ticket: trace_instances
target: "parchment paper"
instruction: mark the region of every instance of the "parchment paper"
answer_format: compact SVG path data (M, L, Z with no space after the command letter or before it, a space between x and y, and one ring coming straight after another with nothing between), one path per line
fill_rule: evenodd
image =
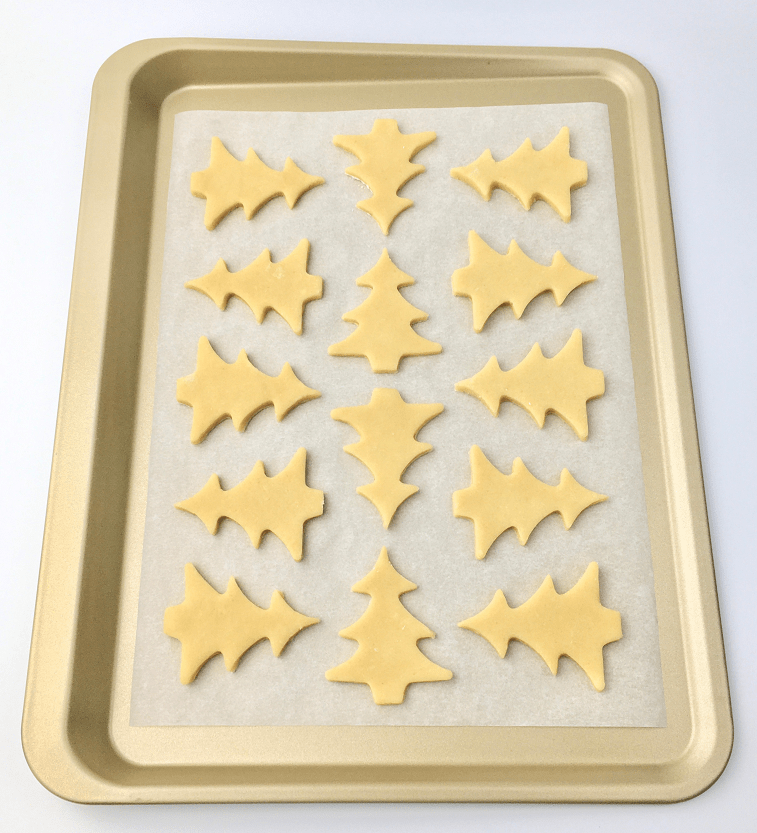
M630 354L608 114L605 104L579 103L512 107L297 113L184 112L175 121L166 232L153 426L131 709L132 725L472 725L663 726L665 717L653 583ZM597 693L574 661L562 657L556 678L537 654L515 640L502 660L487 641L456 624L482 610L500 587L512 606L526 602L550 573L559 592L570 590L594 559L599 563L602 604L622 613L623 639L604 648L606 691ZM251 600L267 608L273 589L280 589L294 609L322 620L293 639L278 659L264 640L249 651L232 675L215 656L188 687L179 683L180 643L162 633L163 610L184 598L183 567L190 561L219 592L233 575ZM362 615L370 599L349 589L372 568L384 544L398 570L419 586L401 599L408 610L438 634L418 644L426 656L455 673L449 682L411 684L402 705L376 706L366 685L327 682L323 674L352 655L358 644L337 635ZM497 540L483 562L473 556L473 524L453 517L451 493L470 484L468 451L476 443L506 473L517 455L541 479L555 485L564 466L584 485L610 499L585 511L568 532L557 514L540 523L524 547L511 529ZM304 558L298 564L270 532L256 551L240 526L226 519L214 538L194 516L174 508L174 503L195 494L215 471L226 489L240 482L261 458L270 476L280 471L300 445L308 448L308 484L326 493L325 513L306 524ZM497 419L475 398L454 391L454 383L475 373L495 354L503 368L514 367L537 340L547 356L555 355L577 326L584 332L585 363L605 373L606 394L588 404L590 439L582 443L562 419L549 415L542 431L522 408L505 402ZM194 371L198 339L204 334L227 362L243 348L262 371L277 375L286 360L305 383L322 391L322 397L298 407L277 424L271 407L257 414L241 435L225 420L197 447L188 440L193 411L175 400L176 380ZM401 506L387 531L375 507L354 490L373 479L367 468L342 450L358 433L328 416L333 408L368 403L373 387L396 387L408 402L440 402L446 409L418 435L434 449L411 465L403 478L421 489ZM480 335L473 332L470 300L452 295L450 275L469 262L467 235L472 228L503 254L514 237L529 256L546 265L559 249L575 267L598 275L598 281L575 290L560 308L548 294L535 299L519 321L508 307L495 312ZM397 374L372 374L366 359L329 357L326 348L355 329L340 318L369 294L354 281L375 264L383 248L417 283L402 294L430 317L415 330L444 346L440 356L404 358ZM589 183L572 194L573 220L566 224L541 200L527 213L511 195L497 190L489 203L449 174L449 168L470 163L487 147L501 160L530 136L537 150L550 142L564 124L570 128L572 156L588 161ZM266 246L278 262L304 237L311 241L310 272L324 277L324 298L308 304L301 338L272 311L261 326L238 298L221 312L210 299L182 284L207 273L222 256L234 272L250 263ZM238 159L252 146L268 165L281 170L286 156L327 183L304 195L293 211L276 198L248 222L238 208L210 232L203 227L204 200L190 195L190 173L208 167L211 136L218 136ZM395 117L404 133L436 130L438 139L414 158L428 168L400 192L415 201L384 237L374 219L354 206L371 193L344 170L359 160L332 145L332 135L368 133L376 117Z

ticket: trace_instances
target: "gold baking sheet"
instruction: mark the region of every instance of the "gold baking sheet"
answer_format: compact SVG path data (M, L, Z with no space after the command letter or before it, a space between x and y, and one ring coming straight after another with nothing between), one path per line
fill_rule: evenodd
M726 765L732 731L690 391L656 93L646 72L626 56L600 51L158 41L133 45L114 56L100 72L94 91L59 422L24 722L24 744L31 766L46 786L67 797L83 801L410 800L677 800L705 789ZM549 104L592 101L607 105L610 120L630 337L658 614L667 724L664 728L621 728L470 726L129 726L130 694L155 369L154 365L166 201L174 115L193 110L294 111Z

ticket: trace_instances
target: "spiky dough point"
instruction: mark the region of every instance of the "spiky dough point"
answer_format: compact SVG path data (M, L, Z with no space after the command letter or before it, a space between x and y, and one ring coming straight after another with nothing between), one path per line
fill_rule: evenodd
M588 507L606 500L606 496L589 490L579 484L566 468L562 470L559 485L551 486L534 477L519 457L514 460L511 475L506 475L494 466L479 447L474 445L470 448L471 486L453 493L453 513L455 517L466 518L474 522L475 557L482 560L496 539L508 529L514 528L521 545L525 545L533 530L545 517L556 512L560 514L566 529L570 528L578 516Z
M550 266L545 266L532 260L521 249L516 241L512 239L506 255L502 255L486 244L476 232L471 230L469 236L470 262L468 266L455 271L451 277L454 295L469 297L472 302L474 330L480 333L491 314L499 307L509 303L516 318L520 318L528 304L539 295L545 292L551 292L557 305L561 305L569 293L581 285L596 280L596 276L579 270L571 265L559 251L554 255Z
M376 220L384 234L388 235L392 223L400 213L413 205L413 200L399 197L397 193L408 181L425 171L424 165L410 163L413 156L436 139L435 132L411 134L401 134L395 119L376 119L370 133L359 135L336 135L332 140L336 146L357 156L361 162L346 169L347 174L356 178L372 190L373 197L357 203L357 207L366 212Z
M489 149L485 150L477 160L469 165L452 169L451 176L469 185L488 201L494 188L504 189L518 199L527 211L537 199L543 200L555 210L565 223L571 220L571 191L587 183L587 163L569 156L570 141L569 128L563 127L553 141L542 150L535 151L529 138L512 155L496 163Z
M412 325L427 320L428 315L410 304L400 293L399 288L414 285L414 279L399 269L392 261L385 248L376 265L368 272L357 279L357 285L370 288L372 293L360 306L342 316L342 320L359 325L347 338L327 348L330 356L367 357L374 373L396 373L401 359L408 356L434 355L442 352L442 347L415 332Z
M402 704L409 683L444 681L452 678L452 672L432 662L418 649L417 642L421 639L436 637L433 631L409 613L401 603L399 596L417 589L416 585L400 574L393 566L384 547L373 569L361 580L352 586L352 591L371 595L371 602L362 617L352 625L340 631L340 636L357 641L359 648L349 660L326 672L326 679L337 682L361 683L369 685L376 705Z
M183 685L191 683L203 665L216 654L222 654L228 671L235 671L243 654L262 639L269 639L274 656L279 656L286 645L297 633L321 621L299 613L289 606L280 591L273 591L269 609L259 608L246 597L233 577L229 579L226 591L220 594L204 579L191 563L185 566L185 598L181 604L167 608L164 614L164 633L181 641L181 659L180 680Z
M583 362L582 332L576 328L564 347L552 358L546 358L537 342L522 362L509 371L502 371L495 356L491 358L484 368L472 377L457 383L455 389L478 398L497 417L502 400L511 401L525 409L542 429L547 413L556 413L572 428L582 441L588 438L587 402L604 394L604 376L601 370L588 367Z
M232 295L238 297L250 307L258 323L262 323L268 311L272 310L279 314L297 335L302 335L304 307L307 303L322 298L323 278L307 273L310 245L308 240L303 239L290 254L278 262L272 262L270 252L267 248L248 266L236 272L230 272L224 260L220 259L210 273L186 283L184 287L200 291L213 301L223 311Z
M298 405L321 396L320 392L307 386L298 379L290 365L285 363L278 377L268 376L253 365L243 349L234 363L228 364L216 354L208 339L202 336L198 344L196 370L190 375L177 381L177 401L193 408L193 418L190 439L193 444L200 443L214 427L229 417L238 431L244 431L250 419L260 410L270 405L274 407L277 420L281 420L288 412Z
M431 444L418 442L415 438L420 429L443 411L443 404L408 404L395 389L373 389L370 404L361 406L345 407L332 410L331 417L352 426L360 435L360 441L344 447L345 451L364 463L374 476L374 483L359 487L357 491L373 503L380 513L384 527L388 527L399 505L418 490L417 486L401 482L402 475L412 462L432 450Z
M304 523L323 514L324 492L307 486L305 479L306 469L306 449L300 448L281 472L273 477L267 477L262 461L258 461L249 475L238 485L228 490L223 490L217 475L213 474L202 489L193 496L175 505L179 509L189 512L201 519L210 533L216 535L221 518L229 518L243 527L255 548L259 548L263 533L269 531L281 540L296 562L302 559Z
M576 585L564 594L556 593L551 577L547 576L537 592L521 606L511 609L502 591L497 590L491 603L477 615L460 623L459 627L473 631L490 642L501 658L505 658L510 639L516 639L526 644L542 657L553 674L557 674L559 656L569 656L584 670L597 692L605 689L603 647L622 638L621 613L601 606L599 591L598 564L592 561Z
M206 199L204 223L208 230L214 229L220 221L235 208L242 207L249 221L262 206L275 197L282 196L286 199L289 208L293 208L301 196L309 190L324 183L324 179L304 173L288 156L281 172L272 169L262 162L251 147L244 161L239 161L228 151L218 137L213 137L211 141L210 165L206 170L192 173L190 187L192 195Z

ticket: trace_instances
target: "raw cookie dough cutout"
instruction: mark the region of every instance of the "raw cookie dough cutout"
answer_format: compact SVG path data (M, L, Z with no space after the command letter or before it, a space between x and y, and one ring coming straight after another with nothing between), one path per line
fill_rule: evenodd
M459 627L470 630L486 639L495 649L501 658L505 658L510 639L517 639L530 647L543 658L553 675L557 675L559 656L567 656L575 661L587 675L597 692L605 689L603 646L623 638L620 613L602 606L599 597L598 564L592 561L576 585L564 594L558 594L549 575L528 602L511 609L502 591L497 590L491 603L477 615L460 623Z
M546 358L537 342L520 364L508 371L502 371L494 355L483 369L470 378L457 383L454 389L476 397L497 417L501 401L508 400L524 408L542 429L547 413L556 413L572 428L582 441L588 438L587 402L604 394L605 389L604 376L601 370L588 367L584 364L582 334L577 328L562 349L552 358Z
M414 204L412 199L399 197L397 193L407 182L425 171L425 166L410 161L418 152L436 139L436 133L432 131L414 134L401 134L395 119L376 119L370 133L361 135L338 135L333 138L334 145L357 156L361 162L346 169L346 173L362 182L374 193L372 197L357 203L357 207L366 212L376 220L384 234L388 235L391 225L399 214Z
M192 173L190 187L193 196L206 199L204 222L207 230L213 230L222 219L235 208L242 207L248 221L254 216L262 206L277 196L283 196L291 210L305 192L324 183L324 179L304 172L287 156L282 172L272 169L262 162L252 148L248 149L246 158L242 161L238 160L228 151L219 138L213 137L211 141L210 165L206 170Z
M471 230L468 239L470 255L470 262L468 266L455 271L451 277L454 295L469 297L472 302L474 330L480 333L491 314L499 307L510 304L516 319L520 318L528 304L539 295L546 292L551 292L557 305L561 305L569 293L581 285L596 280L596 276L573 267L559 251L555 253L550 266L545 266L529 258L521 249L516 241L512 239L506 255L502 255L486 244L476 232Z
M357 492L371 501L380 513L384 527L388 527L398 507L409 497L418 491L418 486L401 482L402 475L412 462L433 449L431 444L418 442L415 438L420 429L444 410L442 404L408 404L395 389L378 388L373 390L369 405L338 408L331 411L332 418L350 425L361 435L360 441L344 447L345 451L364 463L374 476L374 482L357 488Z
M253 312L258 323L262 323L268 311L272 310L279 314L297 335L302 335L304 307L307 303L322 298L323 278L307 272L310 243L304 238L289 255L274 264L271 259L270 251L266 249L248 266L236 272L230 272L224 260L219 259L212 271L197 279L185 283L185 287L199 291L211 299L222 311L225 307L232 296L240 298Z
M568 127L563 127L553 141L542 150L535 151L530 139L526 139L514 153L500 162L495 162L489 149L485 150L477 160L469 165L451 169L451 176L469 185L488 201L495 188L503 189L517 198L525 209L529 210L536 200L541 199L553 208L565 223L571 220L571 191L587 183L587 162L572 158L569 152L570 140Z
M239 484L228 490L222 489L218 475L213 474L202 489L193 496L175 505L179 509L195 515L202 520L209 532L215 536L222 518L228 518L242 526L255 548L259 548L264 532L269 531L281 540L296 562L302 559L304 523L323 514L324 492L307 486L305 478L306 470L306 449L300 448L281 472L268 478L262 461L258 461L249 475Z
M493 465L477 445L470 448L471 486L453 493L453 513L455 517L471 519L474 523L475 557L482 560L496 539L508 529L514 528L521 545L525 545L534 528L547 516L556 512L561 515L566 529L570 529L578 516L588 507L607 500L606 496L589 490L579 484L566 468L562 470L559 485L551 486L534 477L519 457L514 460L511 475L506 475Z
M420 639L435 638L435 633L408 612L398 597L403 594L417 589L417 585L402 576L393 566L384 547L373 569L350 589L354 592L369 595L371 600L365 613L352 625L340 631L339 636L357 641L359 647L350 659L325 673L329 681L369 684L376 705L399 704L403 702L407 686L412 683L451 680L453 673L432 662L418 648L417 643Z
M372 290L368 298L358 307L342 316L344 321L358 325L356 329L344 340L327 348L330 356L367 357L374 373L396 373L403 357L441 354L442 347L415 332L412 325L427 320L428 315L405 300L399 291L400 287L413 285L415 281L411 276L401 271L391 260L385 248L376 265L356 281L358 286L367 287Z
M269 639L274 656L279 656L288 642L302 630L315 624L321 620L300 614L288 605L280 591L273 591L269 609L259 608L246 597L233 577L229 579L226 591L220 594L204 579L191 563L185 566L185 598L181 604L167 608L164 615L164 633L181 641L181 659L180 680L183 685L191 683L203 665L216 654L222 654L228 671L233 672L237 669L241 657L254 645L263 639Z
M193 444L201 443L214 427L229 417L238 431L244 431L249 421L256 413L269 405L273 405L278 422L298 404L320 397L320 392L308 387L298 379L290 365L285 363L278 377L268 376L253 365L243 349L234 363L227 363L216 354L208 339L204 336L199 339L195 372L177 381L177 401L193 408L193 417L190 438Z

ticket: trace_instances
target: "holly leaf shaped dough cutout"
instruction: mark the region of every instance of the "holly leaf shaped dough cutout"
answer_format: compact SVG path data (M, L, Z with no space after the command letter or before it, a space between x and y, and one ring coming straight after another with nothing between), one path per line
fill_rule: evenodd
M498 307L509 304L517 320L521 317L527 305L539 295L545 292L551 292L557 305L562 305L567 295L579 286L596 280L596 276L582 271L571 265L559 251L555 253L550 266L545 266L529 258L521 249L516 241L512 240L506 254L502 255L486 244L475 231L469 231L470 262L468 266L455 271L451 277L454 295L469 297L472 302L474 331L481 332L487 320Z
M428 315L405 300L399 291L401 287L414 285L414 279L399 269L392 261L385 248L376 265L356 281L358 286L367 287L372 290L368 298L358 307L342 316L344 321L357 324L357 328L344 340L327 348L330 356L367 357L374 373L392 373L397 372L401 358L409 356L436 355L442 351L442 347L415 332L412 325L427 320Z
M253 365L243 349L234 363L227 363L216 354L208 339L204 336L199 339L195 372L177 381L177 401L193 408L193 417L190 438L193 445L202 442L212 429L229 417L238 431L244 431L249 421L259 411L272 404L278 422L296 406L321 396L320 392L307 386L298 379L290 365L285 363L278 377L268 376Z
M205 663L216 654L222 654L227 670L231 672L236 671L241 658L253 645L264 639L269 639L274 656L279 656L289 641L304 629L318 623L319 619L303 615L288 605L280 591L274 591L268 609L258 607L246 597L233 577L229 579L226 591L220 594L204 579L191 563L185 566L185 598L181 604L167 608L164 615L164 633L181 641L181 657L180 680L183 685L191 683Z
M423 165L411 162L413 156L436 139L436 132L426 132L414 134L401 134L395 119L376 119L370 133L361 135L337 135L332 140L336 146L357 156L361 162L346 169L347 174L356 178L372 190L373 196L357 203L357 207L366 212L376 220L384 234L388 235L391 225L399 214L414 204L412 199L399 197L397 193L405 184L425 170Z
M255 548L259 548L264 532L269 531L281 540L296 562L302 559L304 526L305 521L323 515L324 493L307 486L305 479L306 467L306 449L300 448L281 472L268 478L262 461L258 461L249 475L239 484L228 490L222 489L218 475L213 474L202 489L193 496L175 505L179 509L195 515L201 519L211 534L217 534L221 518L229 518L242 526Z
M432 450L431 444L418 442L415 438L420 429L444 410L441 404L407 404L395 389L378 388L373 390L369 405L332 409L331 418L351 425L361 436L360 441L344 447L345 451L364 463L374 476L374 482L357 488L357 492L371 501L380 513L384 527L388 527L398 507L409 497L418 491L418 486L401 482L402 475L412 462Z
M377 705L399 704L403 702L407 686L412 683L444 681L452 678L452 672L429 660L417 647L419 639L434 638L435 634L424 624L410 614L399 599L402 594L416 590L417 586L399 573L390 562L387 551L384 546L373 569L361 580L352 586L352 592L370 595L371 601L365 613L352 625L340 631L339 636L357 641L359 647L350 659L325 673L329 681L367 684Z
M460 623L459 627L470 630L486 639L495 649L501 658L505 658L510 639L517 639L530 647L544 659L552 674L557 675L559 656L566 656L574 660L587 675L597 692L605 689L603 647L622 638L620 612L603 607L600 601L598 564L592 561L576 585L564 594L556 593L552 578L548 575L538 590L528 601L516 608L510 608L502 590L497 590L491 603L480 613Z
M486 149L477 160L469 165L452 169L451 176L469 185L488 201L495 188L503 189L517 198L525 209L529 210L536 200L541 199L553 208L565 223L571 220L571 191L587 183L587 163L571 157L569 151L570 143L569 128L563 127L553 141L541 151L534 150L530 139L526 139L520 147L506 159L495 162L490 150Z
M582 441L588 438L587 402L605 394L604 376L601 370L588 367L583 362L582 332L576 328L564 347L552 358L545 358L538 343L534 345L524 360L510 371L502 371L495 356L474 376L456 384L455 389L478 398L497 417L501 401L507 400L519 405L531 415L541 429L544 425L546 413L556 413L570 426Z
M260 159L252 148L248 149L246 158L242 161L236 159L226 148L218 137L213 137L211 141L210 166L204 170L192 173L190 187L193 196L206 199L204 222L207 230L213 230L222 219L235 208L242 207L247 220L251 219L263 205L278 196L283 196L291 210L303 194L324 182L323 178L310 175L300 169L288 156L282 171L271 169Z
M272 262L270 252L267 248L248 266L236 272L230 272L224 260L219 259L212 271L201 277L185 283L185 287L199 291L207 296L223 311L232 295L240 298L252 311L258 323L262 323L268 311L272 310L279 314L297 335L301 335L303 330L303 314L306 303L322 298L323 278L307 272L310 243L304 238L290 254L276 263Z
M534 528L547 516L556 512L560 514L566 529L570 529L577 517L588 507L607 500L606 496L592 491L579 484L566 468L562 470L559 485L551 486L537 479L528 469L520 458L514 459L511 475L506 475L493 465L477 445L470 448L471 486L453 493L453 513L455 517L471 519L474 525L475 545L475 558L483 559L496 539L508 529L514 528L521 546L526 544Z

